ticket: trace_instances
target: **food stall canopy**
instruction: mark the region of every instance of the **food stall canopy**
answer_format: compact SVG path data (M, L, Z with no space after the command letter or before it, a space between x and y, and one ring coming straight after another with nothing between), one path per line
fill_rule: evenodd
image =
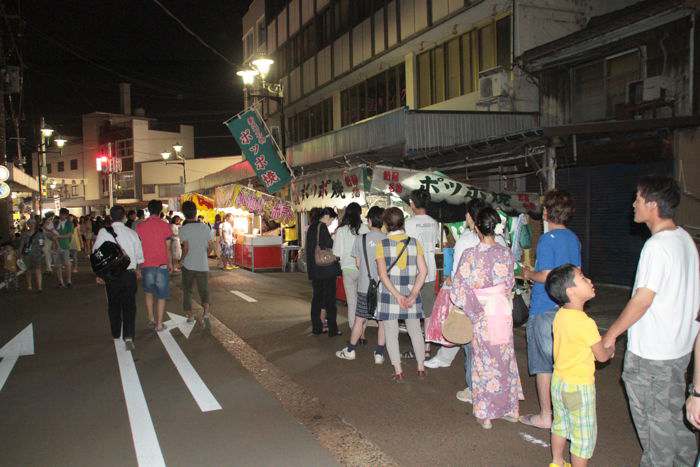
M517 193L513 194L488 192L465 183L456 181L438 172L423 172L403 168L384 166L375 166L372 179L371 190L373 194L386 194L405 199L412 192L421 188L429 191L433 205L429 211L438 211L442 213L435 218L442 218L442 222L451 222L460 218L464 218L465 204L474 197L483 199L494 207L510 212L526 213L531 212L538 212L540 208L539 193Z
M356 202L362 206L366 205L366 195L369 190L371 180L368 168L364 166L327 171L317 174L298 177L292 182L292 190L294 207L299 211L308 211L314 208L330 207L342 209L352 202Z
M259 215L279 223L289 223L295 218L294 213L290 203L279 198L237 184L233 184L215 188L215 202L217 208L227 208L231 207L246 210L251 213Z
M180 201L180 207L186 201L192 201L197 208L198 214L204 216L204 220L209 223L215 223L215 218L214 201L213 199L198 193L188 193L181 196Z

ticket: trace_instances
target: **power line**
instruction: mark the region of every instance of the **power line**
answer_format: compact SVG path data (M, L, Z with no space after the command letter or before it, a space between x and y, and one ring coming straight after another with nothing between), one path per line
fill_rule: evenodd
M153 0L164 12L174 20L187 32L195 38L204 46L220 57L228 63L233 66L238 66L231 61L224 55L217 50L206 42L199 36L190 29L178 18L171 12L158 0Z

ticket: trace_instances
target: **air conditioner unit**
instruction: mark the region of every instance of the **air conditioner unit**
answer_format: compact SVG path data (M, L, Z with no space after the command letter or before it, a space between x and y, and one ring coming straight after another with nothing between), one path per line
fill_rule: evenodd
M485 99L503 96L508 94L509 74L501 67L496 67L479 73L479 80L480 98Z
M673 79L663 76L654 76L644 80L643 93L642 91L644 101L652 101L661 98L663 93L667 96L674 93L674 89L675 87Z

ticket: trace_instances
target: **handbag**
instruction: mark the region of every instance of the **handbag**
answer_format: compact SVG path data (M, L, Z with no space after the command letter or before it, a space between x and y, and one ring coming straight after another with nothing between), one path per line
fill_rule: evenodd
M129 257L123 250L116 240L117 236L112 227L105 227L105 230L112 235L115 241L104 241L90 256L90 260L93 271L97 276L105 280L110 280L115 278L122 274L129 266L131 261Z
M378 302L378 288L380 282L375 280L371 277L366 245L366 238L367 234L363 234L363 247L365 262L367 265L367 271L369 280L369 284L367 292L367 311L370 316L374 316ZM398 261L405 251L411 239L407 239L402 241L403 247L397 257L387 269L387 275Z
M465 344L471 342L473 335L473 324L463 311L453 305L452 306L442 327L443 336L446 340L455 344Z
M337 260L331 249L322 249L319 244L320 238L320 231L321 223L319 222L317 230L317 243L315 249L314 256L315 262L317 266L329 266L335 263Z

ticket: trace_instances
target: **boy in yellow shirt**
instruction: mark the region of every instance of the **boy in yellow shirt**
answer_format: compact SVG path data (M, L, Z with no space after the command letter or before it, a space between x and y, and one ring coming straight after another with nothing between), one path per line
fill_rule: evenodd
M609 360L613 353L613 348L604 350L596 323L583 310L586 302L595 296L595 290L590 280L584 276L580 269L570 264L565 264L552 270L548 275L545 286L547 292L561 307L554 318L553 327L553 339L554 369L551 390L554 420L551 429L551 440L553 460L549 467L586 466L594 451L597 434L596 403L594 375L595 371L595 360L602 362ZM567 439L571 441L571 464L564 462L564 455Z

